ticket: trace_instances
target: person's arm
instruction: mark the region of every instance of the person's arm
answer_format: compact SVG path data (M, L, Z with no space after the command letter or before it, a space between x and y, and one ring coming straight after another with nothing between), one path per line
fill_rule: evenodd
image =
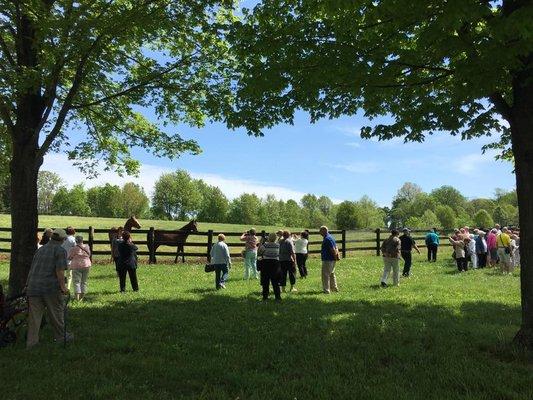
M420 253L421 255L421 253L417 245L415 245L417 244L413 242L413 246L419 255Z
M231 267L231 258L229 248L226 243L225 248L226 258L228 267Z
M245 237L247 236L246 232L242 234L240 238L240 241L246 241L247 238Z
M65 284L65 278L64 269L58 268L60 269L56 269L56 277L57 277L61 292L64 294L65 294L68 292L66 287Z

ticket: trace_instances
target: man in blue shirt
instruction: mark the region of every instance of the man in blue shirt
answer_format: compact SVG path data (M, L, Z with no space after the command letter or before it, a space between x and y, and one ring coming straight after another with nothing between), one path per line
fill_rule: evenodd
M323 240L321 249L322 271L322 278L323 292L328 295L331 291L338 292L338 290L335 273L334 273L336 261L338 260L338 251L335 240L329 233L327 226L322 226L319 233L323 236Z
M428 251L428 262L436 262L437 256L438 247L440 243L436 228L433 228L426 236L425 241Z

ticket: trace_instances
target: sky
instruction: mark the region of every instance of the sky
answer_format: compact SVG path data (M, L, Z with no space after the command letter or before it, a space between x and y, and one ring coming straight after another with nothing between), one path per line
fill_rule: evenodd
M179 131L183 138L196 140L202 149L201 155L185 155L174 161L154 157L139 149L134 149L133 154L143 163L138 177L121 177L111 172L103 172L95 179L88 179L74 167L65 169L69 162L64 154L48 154L41 169L58 173L68 186L82 182L88 187L109 183L121 185L128 181L139 183L150 196L156 179L163 173L181 169L188 171L193 178L200 178L212 185L217 186L231 199L245 192L254 193L262 197L273 193L277 198L298 200L306 193L329 196L335 203L345 200L357 200L367 194L381 206L387 206L404 182L414 182L427 192L443 185L452 185L469 198L492 197L495 188L510 190L516 186L511 163L494 160L494 152L482 154L481 146L495 139L487 137L464 141L445 133L429 136L424 143L404 143L400 138L383 142L361 139L359 135L360 127L371 122L361 116L347 117L334 120L325 119L311 125L307 113L300 112L296 116L294 125L279 125L265 132L265 137L250 137L242 130L230 131L222 124L209 124L201 129L184 126L168 126L169 132Z

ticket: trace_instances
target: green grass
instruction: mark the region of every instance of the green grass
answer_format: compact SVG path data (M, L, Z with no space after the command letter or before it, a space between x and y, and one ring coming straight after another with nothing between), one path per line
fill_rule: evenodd
M504 277L489 269L457 274L448 260L429 265L416 255L412 278L402 280L399 288L380 289L381 260L377 257L363 256L342 260L337 268L340 293L327 296L320 293L320 267L317 259L310 260L310 278L298 282L299 293L285 295L282 302L260 302L258 281L242 281L242 264L233 266L227 291L214 291L213 274L204 274L202 265L169 265L141 266L139 270L140 292L121 295L117 292L118 283L111 266L98 265L91 271L88 301L71 305L68 322L76 340L66 349L51 343L50 327L44 327L39 348L27 352L22 344L0 350L0 374L3 384L2 399L177 399L514 399L521 400L533 398L531 357L507 346L517 329L520 319L518 274ZM7 266L0 263L0 282L7 278Z

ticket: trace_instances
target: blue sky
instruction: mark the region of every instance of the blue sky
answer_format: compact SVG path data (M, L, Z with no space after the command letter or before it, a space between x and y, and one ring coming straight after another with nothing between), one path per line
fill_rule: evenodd
M293 198L297 200L305 193L324 194L337 201L358 199L367 194L380 205L389 205L398 188L406 181L415 182L427 191L443 185L452 185L468 197L491 197L495 188L512 189L516 186L511 163L494 161L494 153L482 155L481 146L493 140L487 137L468 141L443 133L428 137L424 143L403 143L401 139L384 142L360 139L359 128L370 122L360 116L329 120L322 120L312 125L304 112L297 114L294 126L280 125L266 132L262 138L249 137L244 131L230 131L221 124L209 124L202 129L181 126L167 129L177 129L184 138L197 140L203 151L199 156L185 155L174 161L159 159L139 150L133 152L143 164L139 178L119 177L109 172L102 172L98 179L88 180L75 170L65 173L65 156L58 154L47 155L43 169L58 172L69 186L82 181L88 187L108 182L120 185L129 180L139 182L150 195L155 181L160 174L180 168L186 170L192 175L220 188L228 197L233 198L244 192L254 192L261 196L271 193L282 199Z

